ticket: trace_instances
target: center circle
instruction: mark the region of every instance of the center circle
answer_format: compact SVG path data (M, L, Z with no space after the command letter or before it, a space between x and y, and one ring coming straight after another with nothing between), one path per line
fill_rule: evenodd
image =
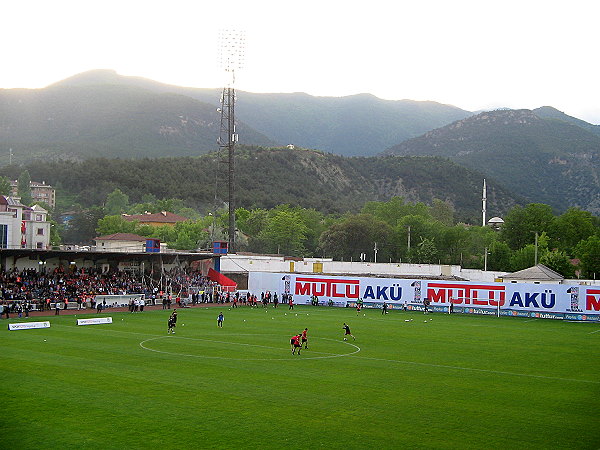
M246 361L275 361L292 360L289 356L285 358L281 357L268 358L252 357L241 358L233 356L212 355L202 354L188 353L181 351L177 351L161 350L153 347L150 343L159 341L164 343L164 339L176 341L180 344L187 341L194 343L201 343L216 344L216 350L221 350L229 346L254 349L266 349L281 352L289 351L284 347L263 345L251 343L226 341L208 338L193 338L168 335L155 337L144 340L139 343L140 347L145 350L168 355L197 358L216 359ZM344 344L353 348L353 351L346 353L339 353L323 352L308 350L309 354L318 354L318 356L302 356L299 358L294 357L293 359L327 359L351 356L357 353L361 350L357 345L344 341L339 341L335 339L312 337L310 341L321 340ZM240 334L236 335L226 335L231 337L240 336L246 336L257 337L270 335L257 335Z

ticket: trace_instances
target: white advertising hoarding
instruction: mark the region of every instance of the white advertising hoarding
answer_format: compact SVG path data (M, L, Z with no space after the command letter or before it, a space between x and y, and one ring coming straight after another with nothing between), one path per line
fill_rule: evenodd
M296 303L310 303L311 297L315 296L322 300L333 300L336 304L345 303L353 304L360 299L367 304L408 305L423 305L423 300L428 299L433 307L448 307L451 302L455 306L471 310L484 309L504 309L514 311L584 315L600 315L600 286L580 286L551 284L462 282L441 280L427 280L338 276L251 272L249 276L249 291L256 294L267 291L292 294Z
M11 330L33 329L48 328L50 327L50 323L49 321L45 321L43 322L34 322L16 323L12 323L8 324L8 330L13 331Z
M112 317L102 317L100 318L78 319L77 320L77 325L84 325L103 324L108 324L112 323Z

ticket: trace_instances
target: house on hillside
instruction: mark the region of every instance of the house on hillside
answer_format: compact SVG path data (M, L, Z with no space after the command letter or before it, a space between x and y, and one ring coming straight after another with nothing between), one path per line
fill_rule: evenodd
M122 218L129 222L137 221L141 224L145 225L158 226L162 226L166 225L173 226L177 223L187 221L191 219L166 211L163 211L159 213L151 213L147 212L143 214L134 215L122 214Z
M54 208L56 203L55 194L55 189L51 185L47 185L44 181L40 182L32 181L30 183L31 196L34 202L42 202L46 204L51 208ZM12 195L14 197L18 196L18 180L13 180L10 182Z
M542 264L538 264L538 265L516 272L504 275L502 278L503 282L512 283L523 283L546 284L561 284L565 278L560 274Z
M32 249L45 250L50 247L50 230L51 224L47 219L48 213L45 209L38 205L31 207L22 204L18 198L0 195L0 248L9 249Z

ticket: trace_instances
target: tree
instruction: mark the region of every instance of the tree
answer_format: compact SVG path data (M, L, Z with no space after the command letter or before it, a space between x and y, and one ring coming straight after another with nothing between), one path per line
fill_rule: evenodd
M24 170L20 175L18 179L18 194L21 199L21 203L28 206L32 204L33 200L31 194L31 178L28 170Z
M305 256L312 256L316 255L319 243L319 237L326 228L324 217L322 213L312 208L308 209L297 206L292 209L298 214L299 218L306 227L306 240L304 244L305 248Z
M432 264L436 263L438 260L438 252L434 242L433 238L421 238L419 243L411 249L411 260L417 263Z
M50 235L49 242L51 246L56 246L60 245L62 241L61 239L60 232L59 228L60 228L59 224L55 221L53 220L49 220L50 224Z
M454 223L454 210L452 205L439 199L435 198L432 205L430 209L431 215L433 219L438 221L446 226L452 226Z
M191 250L196 248L196 240L191 237L187 232L183 231L177 235L177 239L173 242L169 243L169 247L180 250Z
M281 208L270 215L267 225L259 234L258 239L263 242L266 247L268 252L273 252L282 253L293 256L303 256L305 252L304 244L306 240L306 234L308 230L297 211L294 211L287 208Z
M511 270L510 261L511 256L512 252L509 246L504 242L494 242L489 249L488 252L487 269L493 271L503 271L507 272Z
M403 197L392 197L388 202L376 202L372 201L365 204L361 212L364 214L370 214L380 220L384 221L394 228L400 220L406 216L411 215L420 216L426 218L431 218L430 209L428 206L420 202L413 204L405 203Z
M511 255L510 260L510 268L512 272L519 271L533 266L535 259L535 247L532 243L516 251Z
M10 181L7 177L1 176L0 177L0 195L8 196L12 195L12 188L10 182Z
M129 197L125 194L119 189L115 189L114 191L109 194L106 199L105 206L106 211L108 215L114 215L121 214L126 212L129 201Z
M577 208L569 208L566 212L555 218L550 228L549 233L551 240L551 246L567 252L572 251L579 242L588 238L599 230L594 224L593 217L590 212L581 210Z
M532 203L523 208L518 206L513 208L506 217L501 232L501 237L513 250L517 250L534 241L534 237L532 233L536 232L539 234L550 229L554 219L552 209L549 205Z
M69 226L63 231L63 241L66 243L75 244L90 243L94 237L97 237L96 228L100 219L106 215L103 207L94 207L79 212L74 215L73 219L69 222Z
M470 230L463 224L459 224L454 226L444 228L438 241L439 250L443 253L443 261L447 264L458 264L462 265L462 260L470 238Z
M596 279L597 276L600 276L600 235L594 235L585 240L581 241L576 247L575 254L580 260L583 272L583 276L589 279Z
M572 264L570 259L565 252L557 250L546 251L540 259L540 263L544 265L567 278L573 278L575 274L575 266Z
M168 241L166 242L175 249L195 250L204 244L209 240L209 233L205 225L205 221L201 220L199 221L189 221L177 223L174 227L176 237L174 242Z
M325 255L340 259L351 260L349 259L359 260L362 253L366 254L368 260L372 260L371 255L374 255L374 244L378 243L378 259L385 261L392 256L392 246L393 230L386 222L379 220L368 214L360 214L346 217L343 221L334 224L327 230L323 232L319 240L321 249Z
M403 216L394 229L394 242L395 260L401 260L413 261L413 256L417 255L416 250L416 246L424 240L432 241L441 240L441 233L443 226L438 222L433 220L429 217L414 214ZM410 235L411 249L409 252L408 245Z
M268 210L259 208L250 210L250 211L240 208L238 212L236 209L236 223L238 228L244 233L250 236L255 237L265 228L268 222L269 212Z
M139 234L139 222L135 221L130 222L126 220L121 216L117 215L109 215L98 220L96 231L100 236L118 233L126 233Z

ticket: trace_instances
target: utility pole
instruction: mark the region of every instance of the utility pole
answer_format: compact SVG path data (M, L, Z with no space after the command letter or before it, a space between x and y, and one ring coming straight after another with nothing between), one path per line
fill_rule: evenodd
M538 261L538 233L536 230L535 235L535 249L534 258L535 264L537 267Z
M377 244L375 241L374 248L374 261L376 264L377 260L377 256L378 250Z
M484 227L486 226L486 222L487 202L487 196L486 181L484 178L483 182L483 186L482 207L482 217L483 221L482 226Z
M489 248L485 247L484 252L484 271L487 271L487 265L488 253L488 249Z

